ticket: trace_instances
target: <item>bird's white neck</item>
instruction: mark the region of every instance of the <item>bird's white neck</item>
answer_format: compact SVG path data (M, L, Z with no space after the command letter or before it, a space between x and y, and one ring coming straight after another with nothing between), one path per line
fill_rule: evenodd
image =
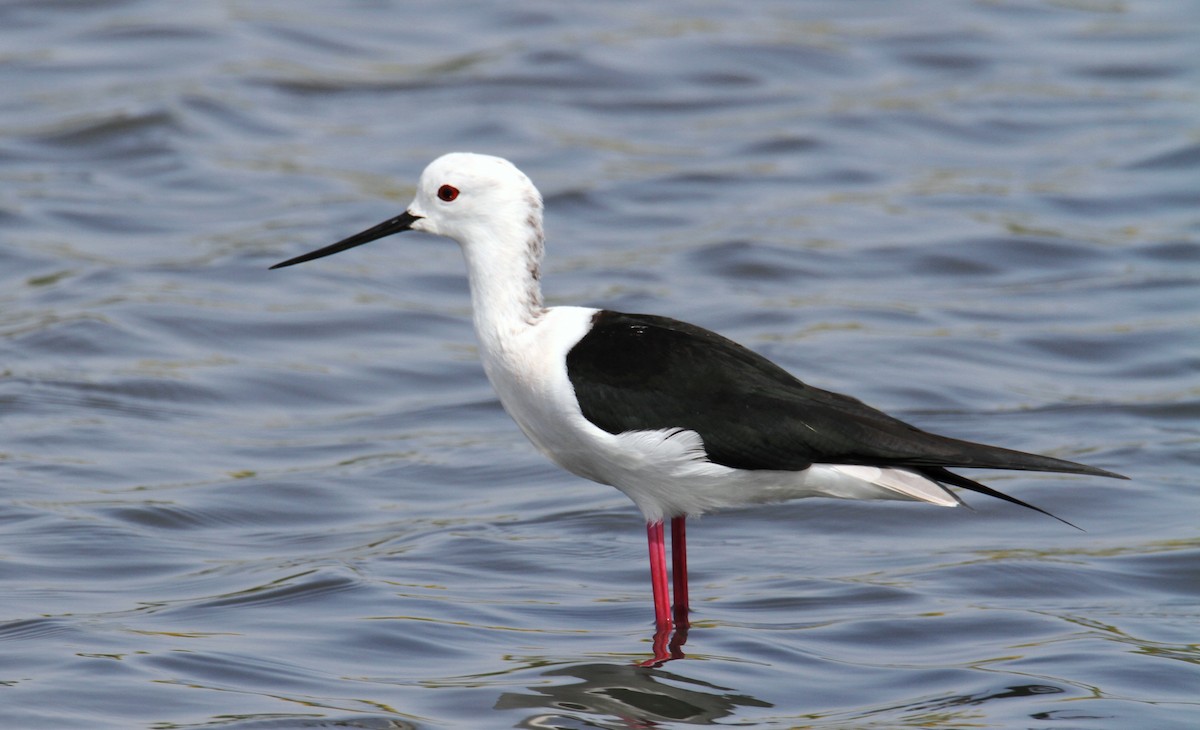
M498 353L519 333L536 324L545 312L539 280L543 243L541 224L521 226L520 237L505 237L502 231L490 231L463 247L467 265L472 302L474 326L482 347L489 353ZM506 241L523 241L519 246L502 245Z

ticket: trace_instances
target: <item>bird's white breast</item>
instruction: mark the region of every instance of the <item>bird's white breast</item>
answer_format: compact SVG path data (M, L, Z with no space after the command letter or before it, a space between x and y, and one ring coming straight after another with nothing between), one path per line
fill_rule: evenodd
M610 435L588 422L580 410L566 368L566 354L589 330L595 309L580 307L555 307L547 310L532 324L502 338L479 332L484 368L505 409L537 448L553 461L567 470L593 480L608 483L592 462L596 451Z

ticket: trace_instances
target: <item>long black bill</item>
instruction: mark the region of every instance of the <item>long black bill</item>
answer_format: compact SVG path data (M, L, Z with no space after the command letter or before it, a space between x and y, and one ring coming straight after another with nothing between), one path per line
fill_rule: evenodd
M323 248L293 258L268 267L272 270L297 264L328 256L384 237L410 229L412 223L421 218L406 211L395 217L366 230Z

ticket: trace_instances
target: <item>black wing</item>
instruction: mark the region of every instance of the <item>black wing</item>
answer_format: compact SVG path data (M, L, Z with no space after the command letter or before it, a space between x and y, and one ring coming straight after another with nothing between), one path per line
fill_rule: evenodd
M609 433L680 428L697 431L711 462L743 469L800 470L814 463L908 467L933 479L973 489L983 486L947 472L943 467L968 467L1062 472L1124 478L1116 474L1082 464L940 436L922 430L869 407L857 399L809 386L767 359L726 338L699 327L661 316L600 311L594 316L592 329L567 354L568 374L585 418ZM976 491L995 492L985 487Z

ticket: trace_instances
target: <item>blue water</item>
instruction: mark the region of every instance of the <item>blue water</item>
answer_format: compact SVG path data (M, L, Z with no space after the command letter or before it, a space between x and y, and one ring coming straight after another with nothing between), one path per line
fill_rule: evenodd
M670 728L710 724L760 728L1194 728L1200 717L1200 5L1173 0L565 3L351 3L9 0L0 11L0 728ZM620 493L561 473L535 453L500 408L477 363L460 252L451 242L411 233L305 266L268 273L267 266L400 213L427 161L452 149L511 157L547 196L547 299L675 316L715 329L764 353L816 385L849 393L933 431L1079 460L1131 475L1130 482L1058 475L973 473L1086 529L971 494L974 512L915 504L806 501L710 516L689 526L694 622L682 659L648 669L652 616L642 521Z

